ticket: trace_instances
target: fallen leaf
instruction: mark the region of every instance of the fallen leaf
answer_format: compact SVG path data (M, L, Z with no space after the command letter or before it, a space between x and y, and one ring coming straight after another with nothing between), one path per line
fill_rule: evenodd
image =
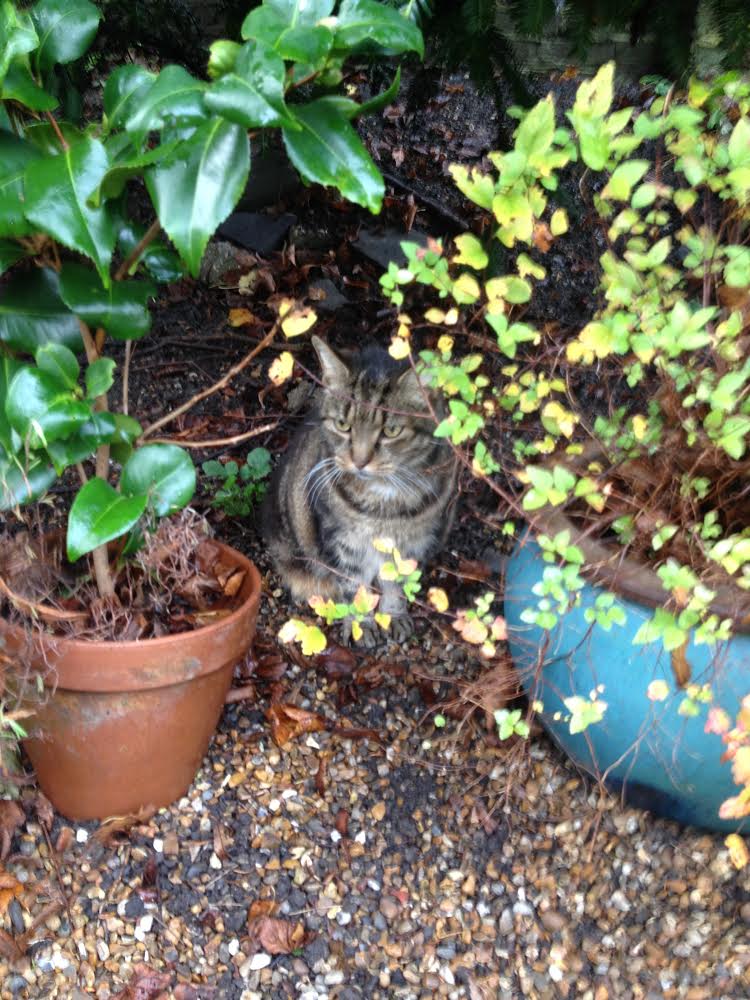
M283 746L292 739L302 734L325 730L327 721L320 715L300 708L289 703L277 702L269 707L266 714L271 726L271 735L277 746Z
M335 643L329 643L326 649L317 656L315 662L316 668L324 672L328 680L334 680L351 677L357 665L357 658L351 650Z
M171 973L159 972L140 962L134 967L130 982L118 993L111 1000L161 1000L161 996L171 986L172 978Z
M342 838L348 837L348 830L349 814L346 809L340 808L337 813L335 820L335 828Z
M117 837L126 833L135 826L142 825L152 818L156 811L154 806L144 806L138 812L122 816L112 817L104 821L91 837L92 841L106 846L112 843Z
M304 946L309 938L301 921L294 923L289 921L267 916L248 919L248 936L250 945L257 951L262 951L272 955L289 954Z
M317 792L321 797L325 797L327 777L327 758L321 755L315 777L315 787Z
M244 570L238 570L230 575L223 585L223 591L226 597L233 597L238 593L244 581L246 574Z
M731 862L737 870L742 870L750 861L750 854L743 838L737 834L729 834L725 840L725 845L728 849Z
M245 325L257 324L257 319L250 310L243 308L234 308L229 310L228 320L230 325L235 328Z
M231 841L227 834L225 829L221 823L215 823L213 830L213 850L217 857L223 862L228 856L227 846Z
M69 826L63 826L60 830L55 845L55 851L59 854L64 854L69 850L75 839L74 831Z
M449 608L449 600L445 591L441 588L433 588L428 589L428 600L433 607L440 613L444 613Z
M550 249L553 240L553 236L548 225L544 222L538 222L534 227L533 236L533 240L535 245L541 252L545 253Z
M34 806L39 824L49 830L54 822L54 809L48 798L41 792L37 792L34 802Z
M23 884L18 881L13 875L0 869L0 915L4 915L13 899L19 897L23 890Z
M0 800L0 861L4 861L10 853L12 838L19 827L25 822L26 818L24 811L17 802L10 800Z
M273 916L277 909L277 904L275 900L271 899L260 899L252 901L248 911L248 923L259 918Z

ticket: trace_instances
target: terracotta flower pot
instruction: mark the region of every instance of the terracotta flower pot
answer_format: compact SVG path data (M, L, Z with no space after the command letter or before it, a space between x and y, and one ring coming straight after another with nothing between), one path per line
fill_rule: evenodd
M69 818L82 820L131 813L148 804L159 808L177 799L186 792L205 754L220 715L236 663L246 654L254 635L261 585L257 568L239 552L220 544L221 559L246 571L240 592L242 603L232 613L213 624L191 632L140 641L98 642L56 638L47 643L42 637L39 656L54 667L55 691L31 722L38 734L24 742L41 787L57 809ZM18 630L0 621L0 635L10 652L20 639Z

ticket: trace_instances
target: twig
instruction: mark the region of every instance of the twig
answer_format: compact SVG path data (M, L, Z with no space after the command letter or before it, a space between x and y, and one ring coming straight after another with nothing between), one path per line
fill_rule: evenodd
M145 429L138 440L139 444L149 437L158 429L164 426L191 409L199 402L223 388L238 374L266 347L272 342L279 326L278 318L264 338L220 379L208 388L197 393L186 402L156 421Z
M128 256L119 266L114 276L114 281L119 281L123 279L150 243L154 240L161 230L161 224L157 217L152 223L142 238L136 245Z
M25 612L30 612L45 621L51 622L62 621L78 621L87 618L87 612L75 612L58 610L45 605L41 605L16 594L0 576L0 593L11 603Z
M122 411L124 415L128 415L129 409L129 381L130 367L132 352L132 340L127 340L125 348L125 353L123 370L122 389Z
M415 188L397 175L391 173L386 171L382 171L383 177L391 183L414 196L418 200L441 215L462 230L466 230L469 226L467 220L439 202Z
M107 544L97 546L93 551L92 556L97 587L100 596L114 598L115 590L109 564ZM100 356L96 343L87 324L79 320L80 331L89 365L93 364ZM109 444L100 444L96 451L96 460L95 475L106 482L108 478L110 450ZM108 408L107 395L103 394L96 398L93 409L98 412L106 412Z
M63 135L55 118L50 111L46 111L46 115L50 123L63 150L67 152L69 148L69 145Z
M226 438L212 439L204 441L184 441L178 438L149 438L151 444L175 444L187 449L216 448L223 447L238 443L279 427L280 420L262 425L246 432Z
M255 685L250 684L239 687L231 688L230 689L225 698L224 704L229 704L250 698L256 697L256 690Z

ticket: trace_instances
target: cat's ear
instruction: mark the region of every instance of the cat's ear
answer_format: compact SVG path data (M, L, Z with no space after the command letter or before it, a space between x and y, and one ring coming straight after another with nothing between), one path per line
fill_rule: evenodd
M400 375L397 384L401 390L410 396L419 399L423 399L423 388L418 376L414 368L410 366Z
M333 350L317 336L312 336L311 341L320 362L323 381L326 387L334 389L343 387L348 383L350 375L349 369Z

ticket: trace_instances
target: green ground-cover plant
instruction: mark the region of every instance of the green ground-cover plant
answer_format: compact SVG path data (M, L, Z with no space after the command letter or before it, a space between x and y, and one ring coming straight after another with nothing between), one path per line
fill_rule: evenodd
M453 166L452 175L463 194L491 217L490 241L469 233L456 238L452 249L434 240L426 247L405 243L406 265L391 265L381 281L385 293L400 312L390 354L415 364L427 384L445 393L449 415L436 423L435 434L449 439L465 467L499 498L498 537L514 532L512 516L536 523L539 513L565 509L575 529L537 536L548 566L523 619L549 630L578 598L588 574L596 571L578 534L616 548L657 573L661 589L656 608L634 637L636 645L660 641L678 671L689 635L717 651L750 612L750 456L750 83L736 72L709 82L693 80L685 94L667 91L643 109L613 108L614 68L610 63L581 85L563 126L551 95L526 113L510 109L520 119L511 150L490 155L493 173ZM590 320L561 341L526 322L522 312L546 274L544 252L568 230L567 213L555 203L562 173L577 169L586 174L581 186L605 237L598 296ZM740 791L721 808L724 818L750 815L750 696L737 719L729 719L704 685L688 684L680 711L686 716L708 711L707 730L721 735ZM504 620L489 613L490 591L469 608L453 610L454 628L489 657L505 634ZM586 413L577 398L583 375L595 367L609 384L629 387L628 401L597 414ZM581 732L604 717L608 705L599 688L565 700L571 732ZM610 631L626 621L626 610L606 587L587 616L592 626ZM510 251L511 269L499 274L490 270L491 240ZM429 602L441 615L451 613L446 592L430 587ZM434 346L424 351L413 345L426 336ZM659 701L666 694L649 686L648 698Z
M149 304L158 282L172 280L186 271L195 276L209 238L238 201L250 174L249 129L280 128L289 156L306 181L333 185L347 198L377 212L382 204L383 180L352 126L351 120L390 101L398 86L398 73L390 90L364 105L339 92L345 59L354 53L423 51L420 32L403 17L371 0L268 0L248 13L241 27L242 41L220 40L211 47L206 81L173 64L155 74L132 62L113 69L103 87L101 116L80 128L58 117L59 69L83 58L96 33L101 13L87 0L41 0L31 8L0 0L0 273L7 271L0 293L0 511L36 500L71 466L83 480L69 510L66 553L72 562L92 551L99 593L114 594L105 543L132 533L146 515L157 518L185 506L194 494L195 472L188 452L172 444L148 444L149 433L129 414L109 405L116 363L105 355L107 341L143 338L150 326ZM145 232L128 216L127 187L134 180L144 181L155 212L155 223ZM122 467L114 483L111 458ZM163 229L174 247L157 238Z
M201 467L203 474L207 479L217 481L210 504L233 517L247 516L254 510L266 491L266 482L271 470L271 453L263 447L256 447L249 452L244 463L240 464L234 461L224 463L214 460L205 461Z

